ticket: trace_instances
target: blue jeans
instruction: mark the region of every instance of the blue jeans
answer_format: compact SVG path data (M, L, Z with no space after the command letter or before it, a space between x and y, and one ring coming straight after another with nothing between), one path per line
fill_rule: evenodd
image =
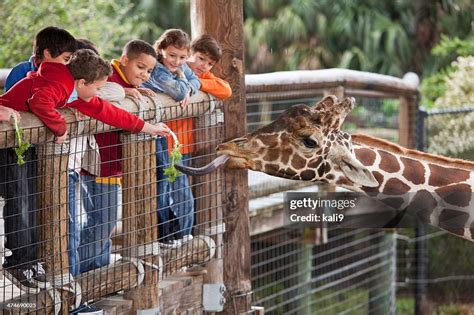
M80 273L85 272L109 264L112 246L111 236L117 222L118 208L118 184L97 183L94 176L82 176L89 195L83 200L87 218L86 224L81 231L81 238L79 250L80 264Z
M69 217L68 226L69 230L68 237L68 245L69 265L70 273L74 276L80 274L80 260L79 256L78 249L80 245L81 238L81 226L79 209L76 208L76 186L80 181L80 176L76 171L69 169L68 190L68 201L69 199L68 207Z
M156 153L157 175L158 184L157 185L157 191L159 234L160 239L167 240L178 239L186 235L190 235L194 221L194 198L189 183L188 177L184 174L180 176L172 183L168 182L163 173L164 168L168 167L170 163L168 151L168 140L164 137L158 137L156 141ZM188 165L191 154L183 154L182 159L183 165Z

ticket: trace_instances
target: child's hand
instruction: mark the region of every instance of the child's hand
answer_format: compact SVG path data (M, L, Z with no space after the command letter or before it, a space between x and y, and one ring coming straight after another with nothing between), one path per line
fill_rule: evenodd
M179 103L181 106L182 107L184 108L185 107L189 104L190 98L191 97L190 94L191 93L187 94L185 98L181 101Z
M135 88L124 88L125 94L132 97L136 98L140 100L142 100L142 96L139 90Z
M57 136L56 141L54 141L58 144L62 144L65 140L67 137L68 133L67 131L61 136Z
M20 120L20 114L15 110L11 108L2 106L0 104L0 121L9 121L13 122L13 115L15 115L16 116L18 121Z
M141 93L149 97L155 97L156 95L156 94L153 90L146 88L138 88L135 90L137 90Z
M157 135L164 136L168 135L172 132L171 131L167 125L163 123L158 123L154 125L145 122L145 124L141 131L142 132L157 136Z
M183 72L179 69L175 71L175 73L179 78L183 79L187 78L186 77Z

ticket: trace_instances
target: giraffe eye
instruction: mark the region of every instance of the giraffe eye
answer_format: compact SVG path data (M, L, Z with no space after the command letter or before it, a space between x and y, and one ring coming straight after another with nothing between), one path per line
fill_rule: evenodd
M303 142L306 147L311 148L316 148L318 144L317 141L316 141L309 137L306 137L302 139Z

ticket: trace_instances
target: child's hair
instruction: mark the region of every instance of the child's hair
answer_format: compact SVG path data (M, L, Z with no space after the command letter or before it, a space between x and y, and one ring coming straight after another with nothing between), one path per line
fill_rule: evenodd
M138 57L141 53L157 58L157 54L154 48L148 43L142 40L131 40L124 46L123 50L122 55L124 55L129 59L134 59Z
M44 57L43 54L44 50L47 49L53 58L58 56L65 52L74 52L76 49L76 40L70 33L63 29L54 26L50 26L43 29L37 33L35 39L33 47L33 53L35 57L38 61L42 61Z
M168 29L162 34L154 44L154 48L157 54L157 58L159 62L162 62L162 55L160 51L172 45L179 49L187 48L189 51L190 47L190 39L187 33L180 29Z
M76 48L77 50L82 49L89 49L96 53L98 55L100 55L97 46L91 41L85 38L80 38L76 40Z
M95 81L111 75L112 73L112 69L110 63L106 61L99 56L93 51L89 49L80 49L75 52L72 56L67 66L71 74L75 80L84 79L87 85Z
M204 34L193 40L191 44L191 48L192 52L198 52L202 53L206 55L215 62L219 61L222 56L222 51L218 43L212 36Z

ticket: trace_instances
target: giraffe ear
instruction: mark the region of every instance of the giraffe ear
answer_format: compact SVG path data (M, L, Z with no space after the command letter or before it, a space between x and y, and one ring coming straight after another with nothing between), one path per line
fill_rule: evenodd
M380 186L378 182L370 171L358 161L350 155L348 155L341 158L340 166L345 176L351 181L356 184L367 187L375 187Z
M330 108L334 106L334 104L338 103L338 99L337 96L333 95L327 95L329 96L325 96L324 98L314 105L314 109L317 110L324 110Z

